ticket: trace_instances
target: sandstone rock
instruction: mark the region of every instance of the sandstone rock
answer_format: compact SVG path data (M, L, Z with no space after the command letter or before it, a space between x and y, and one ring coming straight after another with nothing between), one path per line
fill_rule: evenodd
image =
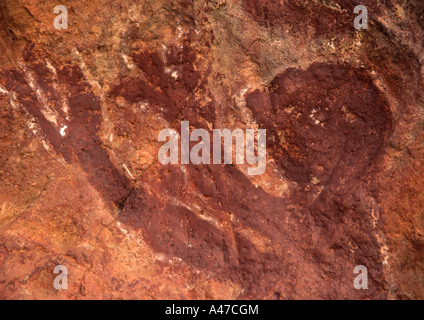
M424 224L423 220L424 154L423 70L424 4L419 0L355 1L247 0L237 1L221 0L61 1L68 9L68 29L54 29L54 5L47 0L1 0L0 5L0 147L0 299L420 299L424 298ZM267 129L267 170L262 176L247 176L246 165L163 165L158 162L159 132L167 127L179 130L181 121L189 121L192 129ZM353 26L355 5L366 5L369 13L369 29L357 31ZM355 266L366 265L369 273L369 290L356 290L353 285ZM68 290L56 290L53 285L56 265L66 265L69 275Z

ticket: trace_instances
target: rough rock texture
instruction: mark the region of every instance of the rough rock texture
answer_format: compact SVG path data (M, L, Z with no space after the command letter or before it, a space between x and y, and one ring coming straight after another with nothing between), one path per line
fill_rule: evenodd
M0 299L160 299L424 299L424 144L424 2L420 0L316 0L312 1L292 0L110 0L90 1L0 0L0 249ZM161 165L158 161L158 133L165 128L179 129L182 120L190 121L191 128L267 129L267 170L263 176L247 176L247 165ZM355 30L353 8L360 3L369 9L369 30ZM55 265L66 265L69 273L69 289L58 291L53 286ZM354 267L365 264L369 272L369 290L354 290ZM68 30L56 30L53 25L55 5L66 5L69 16Z

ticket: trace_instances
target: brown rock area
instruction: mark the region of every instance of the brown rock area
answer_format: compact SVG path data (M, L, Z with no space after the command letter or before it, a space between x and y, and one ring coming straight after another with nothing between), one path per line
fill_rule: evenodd
M420 0L341 0L337 1L269 0L110 0L90 1L0 0L0 215L0 299L424 299L424 73L424 2ZM234 164L186 165L163 165L158 161L159 131L171 127L179 132L181 121L189 121L191 130L202 128L212 134L212 129L267 129L267 166L264 175L251 176L246 173L247 165ZM368 267L369 290L355 290L353 269L360 264ZM366 5L369 15L369 29L357 31L353 25L356 5ZM53 285L56 265L68 267L68 290L56 290ZM53 23L57 4L68 7L68 29L56 30Z

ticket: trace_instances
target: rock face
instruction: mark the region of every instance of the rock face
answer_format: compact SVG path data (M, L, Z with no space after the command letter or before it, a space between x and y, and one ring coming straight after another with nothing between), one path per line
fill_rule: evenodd
M424 39L424 2L420 0L355 1L247 0L141 0L63 1L54 5L44 0L0 0L0 162L0 299L424 299L424 159ZM181 121L189 121L191 129L244 129L267 129L267 165L264 175L248 176L246 164L160 164L158 133L169 127L179 131ZM369 29L356 30L353 25L356 5L366 5L369 16ZM354 268L361 264L368 269L368 290L354 289ZM65 265L68 271L68 289L57 290L53 285L56 265ZM60 4L68 8L68 29L56 30L54 7Z

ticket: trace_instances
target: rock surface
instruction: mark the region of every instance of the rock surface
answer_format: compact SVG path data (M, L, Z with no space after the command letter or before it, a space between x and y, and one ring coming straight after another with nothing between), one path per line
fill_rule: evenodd
M0 0L0 174L0 299L424 299L424 159L424 3L420 0L355 1L247 0L126 0L77 1ZM245 165L162 165L158 160L158 133L165 128L179 129L181 121L189 121L192 128L267 129L267 170L262 176L248 176ZM369 290L357 290L353 287L354 269L359 264L369 268ZM366 5L369 13L369 30L356 30L353 26L355 5ZM69 275L68 290L56 290L53 285L55 265L66 265ZM69 29L55 30L53 8L60 4L68 7Z

